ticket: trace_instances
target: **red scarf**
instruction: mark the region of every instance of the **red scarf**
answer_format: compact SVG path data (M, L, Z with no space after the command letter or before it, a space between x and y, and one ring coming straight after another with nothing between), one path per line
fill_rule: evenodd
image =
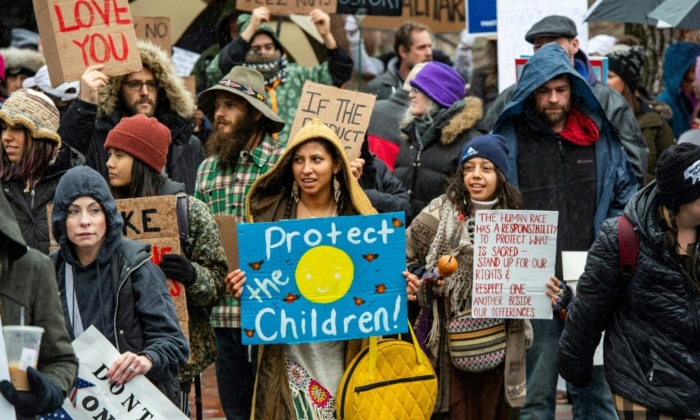
M595 123L590 118L579 111L575 108L571 107L564 129L560 132L558 134L567 140L579 146L592 146L599 138L599 130Z

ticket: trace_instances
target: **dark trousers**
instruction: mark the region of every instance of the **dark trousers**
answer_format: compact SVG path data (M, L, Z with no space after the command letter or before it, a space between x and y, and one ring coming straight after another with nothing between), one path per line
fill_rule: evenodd
M226 420L246 420L250 418L255 378L254 363L249 362L248 347L241 343L241 328L214 328L218 357L215 365L219 396Z

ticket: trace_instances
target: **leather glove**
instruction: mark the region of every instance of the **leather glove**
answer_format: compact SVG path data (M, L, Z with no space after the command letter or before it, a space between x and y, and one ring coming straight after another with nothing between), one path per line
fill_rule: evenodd
M32 417L50 413L61 407L65 399L65 395L57 386L45 379L43 375L37 370L29 366L27 370L27 375L30 388L30 392L21 392L16 390L12 383L6 380L0 382L0 391L7 401L14 406L17 413L23 417Z
M186 287L192 285L196 279L196 275L191 262L182 256L177 254L165 254L160 263L160 268L168 278L175 280L181 283Z

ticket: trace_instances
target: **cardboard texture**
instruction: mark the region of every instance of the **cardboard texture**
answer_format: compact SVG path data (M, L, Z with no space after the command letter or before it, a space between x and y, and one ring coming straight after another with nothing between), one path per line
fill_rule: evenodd
M369 16L363 20L363 26L368 29L380 29L395 30L405 21L409 20L427 25L433 33L459 33L466 28L465 11L465 0L403 0L403 11L400 17L379 17Z
M125 74L142 70L142 65L136 42L137 41L127 0L49 0L33 0L35 14L52 86L57 86L64 82L77 81L88 66L99 64L103 64L102 72L109 76Z
M375 95L339 89L335 87L306 81L304 85L302 93L290 133L290 138L293 138L302 126L314 118L316 118L333 129L343 143L348 157L351 161L360 156L361 147L365 133L368 127L376 97Z
M196 79L194 75L189 75L191 76L181 76L183 80L185 87L185 88L192 96L196 104Z
M406 281L402 274L405 269L405 233L403 212L376 215L288 220L272 223L245 223L238 225L238 243L246 245L239 248L239 258L247 279L241 297L241 319L243 344L299 343L359 338L407 332Z
M170 19L167 17L135 17L133 19L134 28L137 39L149 40L160 47L162 49L170 56L171 54L172 46L170 26Z
M163 196L157 197L117 200L117 207L124 220L123 237L140 241L151 245L151 259L158 267L164 255L168 253L182 254L177 223L176 196ZM187 308L187 300L183 284L166 278L167 286L174 304L183 333L189 342L189 318ZM51 251L57 249L58 245L49 228ZM47 209L47 215L49 226L52 212L51 204Z
M220 237L226 256L229 269L229 272L239 269L237 227L236 216L230 215L224 215L222 216L215 216L214 218L218 225L219 229Z
M318 8L327 13L336 13L338 0L240 0L235 4L238 10L250 12L258 7L267 7L272 15L307 14L313 10Z
M487 210L477 211L475 216L472 297L472 315L476 318L521 318L552 319L551 299L545 293L545 283L554 273L558 224L558 211Z

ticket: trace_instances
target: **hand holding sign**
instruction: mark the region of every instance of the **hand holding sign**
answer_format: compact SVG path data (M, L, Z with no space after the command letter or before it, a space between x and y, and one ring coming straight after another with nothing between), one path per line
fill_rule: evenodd
M80 91L79 98L84 101L96 105L98 101L98 92L99 88L105 86L109 77L100 71L104 66L100 64L88 67L82 75L80 81Z
M153 365L152 361L146 355L138 355L128 351L120 355L111 365L107 373L110 383L120 386L130 381L139 375L144 375L149 372Z
M309 14L311 21L315 24L318 31L322 38L324 38L324 42L327 48L332 49L338 48L337 46L333 47L328 45L327 38L333 39L333 42L336 42L330 33L331 26L330 21L330 16L326 13L319 9L314 9Z

